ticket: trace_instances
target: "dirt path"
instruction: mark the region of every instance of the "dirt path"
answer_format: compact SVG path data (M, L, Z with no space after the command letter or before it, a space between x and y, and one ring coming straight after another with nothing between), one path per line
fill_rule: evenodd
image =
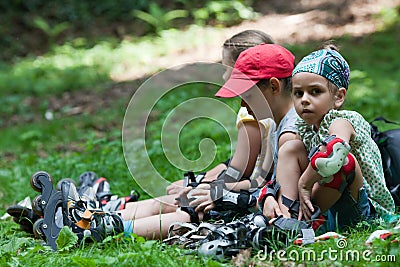
M314 40L326 40L347 34L353 36L360 36L374 32L379 28L379 23L373 17L380 12L382 8L395 7L400 5L400 0L339 0L335 1L327 0L311 0L291 1L291 5L285 5L286 1L265 0L257 2L255 10L264 14L258 20L245 22L237 26L220 30L221 34L198 47L189 47L178 52L173 52L163 57L155 59L152 63L161 68L167 68L188 62L201 61L220 61L221 57L220 47L224 40L236 33L248 29L260 29L270 34L277 43L301 43ZM128 100L133 93L133 88L137 88L145 78L152 74L147 72L143 69L128 71L115 78L117 82L108 88L101 95L91 90L67 92L60 97L52 97L48 98L50 111L59 116L70 116L82 113L93 113L100 109L108 106L117 99L126 98ZM30 98L26 99L24 104L28 106L38 105L43 99ZM16 115L8 119L7 125L24 122L24 119ZM67 105L71 107L67 113L60 114L60 110ZM43 114L36 114L32 120L43 119ZM118 82L125 81L125 83Z
M202 46L190 47L182 51L171 53L163 57L154 59L154 64L163 68L167 68L188 62L199 61L221 61L221 55L220 47L225 40L238 32L249 29L259 29L271 35L278 44L290 43L291 44L315 40L327 40L347 34L356 37L375 32L379 27L379 23L373 17L377 14L385 7L394 7L400 5L400 0L339 0L335 1L327 0L313 0L291 1L290 5L285 5L286 1L265 0L259 2L259 6L254 9L263 13L264 15L255 21L244 22L239 25L221 30L221 34L206 42L200 44ZM135 70L126 72L115 78L119 81L125 81L134 80L149 74L140 70L136 69ZM207 35L207 29L204 29L204 35Z

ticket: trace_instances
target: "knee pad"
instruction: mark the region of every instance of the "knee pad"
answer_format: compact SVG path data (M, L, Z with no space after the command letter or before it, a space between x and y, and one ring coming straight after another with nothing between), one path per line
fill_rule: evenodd
M338 173L342 168L346 172L350 172L351 167L354 171L355 165L354 158L349 154L350 150L349 144L340 138L333 135L325 139L322 143L326 148L326 151L324 152L319 151L319 147L316 147L311 150L309 157L312 167L324 178L329 177ZM344 169L343 168L346 165Z
M218 180L211 183L210 195L216 206L215 210L219 211L220 210L233 210L238 212L244 214L248 213L250 209L256 206L257 201L256 197L251 194L248 190L240 190L240 192L236 192L227 190L223 181L222 180Z

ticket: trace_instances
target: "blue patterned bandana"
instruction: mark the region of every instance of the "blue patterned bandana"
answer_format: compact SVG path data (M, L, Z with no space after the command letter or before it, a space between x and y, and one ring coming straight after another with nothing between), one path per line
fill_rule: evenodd
M344 87L342 88L348 89L350 77L350 69L348 64L346 61L337 51L333 50L322 49L311 53L300 61L293 71L292 76L300 72L308 72L316 74L324 77L330 81L334 84L339 88Z

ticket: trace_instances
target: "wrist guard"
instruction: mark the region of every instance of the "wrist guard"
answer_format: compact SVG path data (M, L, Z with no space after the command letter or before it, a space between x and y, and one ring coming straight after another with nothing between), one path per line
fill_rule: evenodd
M231 191L227 190L225 186L224 181L220 180L213 181L211 184L210 194L211 198L215 204L215 210L219 211L232 210L239 212L237 213L245 214L249 212L249 209L254 207L257 202L256 197L250 194L250 192L246 190L240 190L240 192Z
M241 171L237 170L234 168L230 166L228 166L228 168L220 173L218 176L217 180L221 180L225 183L234 183L239 182L242 177L242 175Z
M272 196L276 199L277 194L280 188L280 184L276 180L271 180L267 185L263 187L258 198L258 202L260 207L262 208L266 199L268 196Z
M197 175L193 174L195 173L191 171L184 173L184 187L186 187L190 186L194 188L198 186L202 181L204 178L206 173L204 172L200 173Z

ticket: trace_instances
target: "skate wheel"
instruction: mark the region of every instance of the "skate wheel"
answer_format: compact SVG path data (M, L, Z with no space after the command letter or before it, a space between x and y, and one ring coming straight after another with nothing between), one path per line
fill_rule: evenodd
M43 216L44 211L43 206L48 203L42 203L42 195L38 195L33 199L32 204L32 208L33 212L39 216Z
M43 223L44 219L43 218L39 218L33 225L33 232L36 238L40 238L41 239L46 240L45 235L43 231Z
M53 182L51 177L47 172L43 171L39 171L32 175L31 179L30 180L31 187L36 191L41 192L42 190L42 186L39 180L39 177L44 176L52 183Z
M70 178L65 178L61 180L56 184L56 190L59 191L61 190L61 185L64 181L74 184L76 187L76 184L74 180Z

